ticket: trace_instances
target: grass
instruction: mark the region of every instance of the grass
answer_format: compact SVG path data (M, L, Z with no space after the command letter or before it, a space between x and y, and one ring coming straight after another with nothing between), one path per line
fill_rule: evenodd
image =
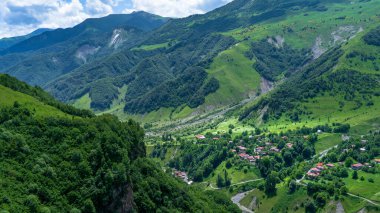
M266 22L246 28L241 28L222 33L226 35L232 36L236 39L241 41L247 38L251 40L258 40L266 38L269 35L279 35L285 38L285 42L296 48L309 48L313 46L318 35L323 41L323 46L325 47L331 45L333 41L332 33L339 30L339 26L355 26L357 31L360 27L365 28L369 25L378 21L377 17L379 0L374 0L365 2L358 0L352 1L352 5L348 0L346 4L342 3L325 3L330 10L324 11L296 11L289 14L285 19ZM344 40L348 35L343 30L339 34ZM346 17L343 19L340 17Z
M290 129L295 129L300 128L304 126L309 127L313 127L318 125L322 125L330 123L345 123L349 124L353 127L366 123L376 118L380 118L380 97L373 97L374 105L372 106L367 106L363 105L360 109L353 110L354 102L345 102L345 106L341 110L339 107L339 100L343 100L341 97L325 96L320 96L307 103L302 103L305 108L313 114L306 116L302 116L300 122L293 122L283 116L283 117L275 121L271 121L264 125L266 127L271 131L276 132L284 131Z
M212 76L218 80L220 84L220 88L214 93L207 96L205 105L207 106L211 105L216 106L224 105L238 102L249 97L249 95L255 95L259 88L261 79L259 74L253 67L254 61L249 60L244 54L249 49L249 44L244 42L238 44L231 48L219 54L214 60L208 72Z
M134 50L141 50L150 51L162 48L167 48L169 43L167 42L165 43L158 44L148 45L143 45L139 47L131 49Z
M366 205L366 201L365 201L361 199L349 196L345 196L343 200L341 201L343 206L346 213L355 213L359 211Z
M41 102L33 97L13 90L4 86L0 85L0 95L1 99L0 106L3 107L8 107L13 106L14 102L16 101L20 103L21 105L26 107L32 111L35 111L35 115L38 117L45 117L49 116L58 117L56 116L63 117L68 117L68 115L54 107L45 104Z
M90 109L91 107L91 99L89 95L89 93L88 93L84 95L80 98L75 101L72 105L77 108L80 109Z
M247 173L244 173L244 169L239 170L236 166L230 167L232 168L227 169L228 175L231 179L231 184L233 184L245 181L252 180L260 178L258 174L258 170L252 166L251 166L250 170L249 168ZM224 173L225 166L226 162L223 162L223 163L219 165L209 177L204 180L213 183L214 186L216 186L216 181L218 173L219 174L223 175Z
M357 180L352 179L352 172L351 170L349 177L344 179L344 181L350 193L361 196L374 201L380 202L380 174L372 174L361 171L358 171L358 175L359 179ZM369 182L367 178L372 178L374 181L374 183ZM365 180L361 182L360 177L364 176Z
M243 199L241 203L246 206L250 198L256 197L258 199L256 200L258 207L254 209L254 212L260 213L281 212L285 211L286 209L291 212L299 213L304 212L304 208L300 207L301 203L305 202L307 198L306 191L301 188L292 194L288 194L287 189L283 184L277 185L277 195L269 198L265 196L264 192L257 190L255 190L248 194L247 201Z
M341 134L331 133L324 133L318 136L318 140L315 144L315 149L316 153L319 153L327 149L339 144L342 140L341 139Z

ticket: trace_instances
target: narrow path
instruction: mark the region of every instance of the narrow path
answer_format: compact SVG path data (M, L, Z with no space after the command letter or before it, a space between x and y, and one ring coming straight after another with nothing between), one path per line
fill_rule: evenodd
M379 206L380 206L380 204L373 202L373 201L363 197L349 193L347 193L347 195L361 199L366 201L374 205Z
M240 185L251 182L254 182L259 181L264 179L262 178L258 178L260 179L256 179L244 181L233 184L232 184L229 186L227 187L233 186ZM219 190L224 188L228 188L226 187L220 187L222 188L214 187L211 182L209 185L211 189L215 190ZM207 184L210 182L202 182Z

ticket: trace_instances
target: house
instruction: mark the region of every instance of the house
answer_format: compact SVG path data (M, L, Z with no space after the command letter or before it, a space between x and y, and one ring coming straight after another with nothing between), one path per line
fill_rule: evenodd
M271 146L270 151L275 152L280 152L280 150L276 147L272 147Z
M242 153L238 155L240 156L239 157L242 159L246 159L250 156L248 154Z
M213 140L219 140L219 138L218 137L214 137Z
M230 151L234 153L236 153L236 150L232 149Z
M322 130L317 130L317 134L322 134L323 133Z
M317 167L321 167L325 164L323 162L319 162L318 164L317 162Z
M291 149L293 146L293 144L291 143L287 143L286 146L287 148Z
M360 149L361 152L365 152L367 150L364 148L365 147L361 148Z
M320 169L316 168L312 168L308 171L311 173L318 174L319 175L321 171Z
M317 166L316 168L321 171L325 169L323 166Z
M289 138L287 136L283 136L281 137L283 140L287 140Z
M248 156L247 159L250 163L251 161L251 163L256 161L255 157L253 156Z
M361 169L364 165L360 163L356 163L358 164L353 164L351 167L352 169L357 170Z
M317 178L320 174L321 173L316 173L308 172L307 175L308 178L312 179Z
M207 138L203 135L196 135L195 137L200 140L206 139Z
M336 167L335 166L335 165L330 163L326 164L326 166L330 168Z
M256 149L255 147L255 152L259 153L263 151L264 149L264 147L257 147Z
M380 164L380 159L376 159L374 160L376 164Z
M246 148L242 146L237 146L238 150L239 148L239 153L245 153L247 149L248 148Z

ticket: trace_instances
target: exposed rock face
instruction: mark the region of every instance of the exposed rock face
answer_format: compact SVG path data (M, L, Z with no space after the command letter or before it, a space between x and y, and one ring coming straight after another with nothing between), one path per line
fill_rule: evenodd
M96 54L100 48L101 47L95 47L87 44L82 46L76 51L75 56L77 59L81 60L82 63L87 63L89 57L92 55Z

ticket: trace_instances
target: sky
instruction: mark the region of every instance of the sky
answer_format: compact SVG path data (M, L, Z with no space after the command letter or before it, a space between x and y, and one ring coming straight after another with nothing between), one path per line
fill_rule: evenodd
M72 27L88 18L101 17L114 13L130 13L134 11L144 11L159 15L166 17L185 17L194 14L201 14L207 12L223 5L232 0L0 0L0 38L17 36L27 34L39 28L52 28L50 29Z

